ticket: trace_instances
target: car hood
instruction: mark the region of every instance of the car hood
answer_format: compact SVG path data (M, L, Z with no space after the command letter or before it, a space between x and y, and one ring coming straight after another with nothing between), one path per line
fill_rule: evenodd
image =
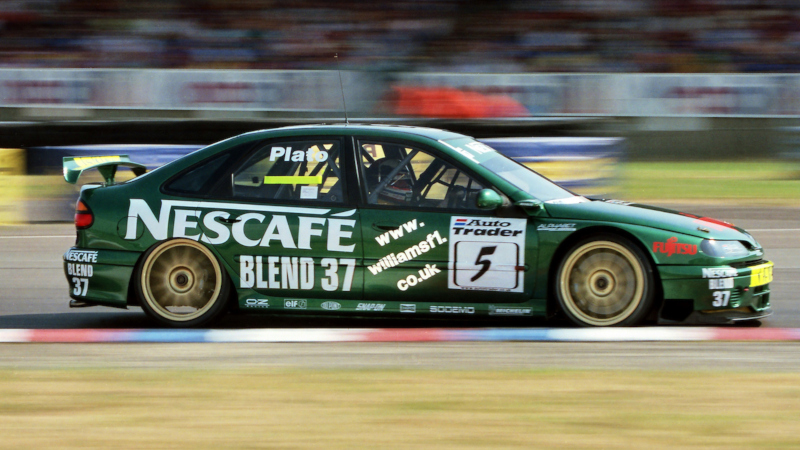
M761 247L748 232L732 224L719 220L652 206L605 199L595 200L578 203L565 204L553 203L546 203L545 207L550 217L577 220L587 220L638 225L684 234L706 239L746 241L756 248Z

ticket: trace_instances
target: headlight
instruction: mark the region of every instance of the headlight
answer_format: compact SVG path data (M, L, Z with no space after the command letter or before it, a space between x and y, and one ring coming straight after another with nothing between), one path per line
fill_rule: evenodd
M744 232L745 236L747 236L751 242L755 249L761 249L763 248L757 240L751 235L747 232Z
M727 241L707 240L703 240L700 245L701 252L713 257L728 258L737 258L749 255L748 249L739 241Z

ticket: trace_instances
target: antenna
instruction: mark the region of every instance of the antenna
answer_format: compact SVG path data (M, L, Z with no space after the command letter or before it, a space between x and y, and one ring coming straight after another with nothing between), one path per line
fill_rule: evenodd
M346 102L345 97L342 80L341 76L341 72L338 57L338 53L336 53L335 58L337 66L337 70L339 78L340 83L340 87L342 95L344 109L345 121L346 125L349 124L349 119L348 121Z

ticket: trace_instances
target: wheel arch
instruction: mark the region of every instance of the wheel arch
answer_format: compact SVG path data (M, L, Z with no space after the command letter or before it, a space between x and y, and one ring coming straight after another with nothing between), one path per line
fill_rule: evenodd
M150 251L156 247L166 242L173 240L187 238L170 238L156 241L141 252L137 258L136 262L133 266L133 271L128 282L127 295L127 306L141 306L140 298L137 292L137 278L140 274L141 267ZM231 310L238 310L238 290L232 274L229 267L213 245L209 245L198 240L197 243L203 246L210 251L213 256L217 259L220 266L220 270L226 273L229 286L229 291L231 295L226 299L226 309Z
M137 282L136 278L139 273L144 257L152 247L157 245L163 241L158 241L140 253L135 264L134 264L132 273L128 282L127 297L127 306L141 306L135 283Z
M608 225L599 225L583 228L573 233L558 245L554 253L549 266L547 278L548 287L547 306L547 317L553 317L561 311L556 296L557 274L561 261L565 258L568 251L578 242L595 235L606 234L615 235L624 238L634 244L646 257L652 268L655 292L654 291L655 300L648 318L660 309L663 302L663 290L659 272L656 263L643 241L634 234L622 228Z

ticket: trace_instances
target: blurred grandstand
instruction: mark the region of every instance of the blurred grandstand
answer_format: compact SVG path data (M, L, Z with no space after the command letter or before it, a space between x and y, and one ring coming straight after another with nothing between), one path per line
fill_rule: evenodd
M0 2L0 67L99 68L304 69L327 69L335 64L329 56L338 51L347 69L466 72L629 72L685 73L796 72L800 67L800 3L795 0L684 0L446 1L341 2L242 0L169 0L147 1L95 0L16 0Z

